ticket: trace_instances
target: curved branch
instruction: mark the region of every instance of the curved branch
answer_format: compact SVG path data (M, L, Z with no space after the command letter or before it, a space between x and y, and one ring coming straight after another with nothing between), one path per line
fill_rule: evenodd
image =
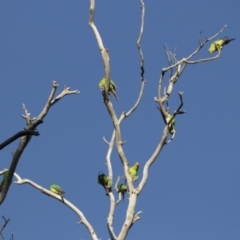
M79 224L80 223L81 223L88 229L89 233L94 240L98 240L98 238L95 232L95 231L91 225L87 220L84 214L78 208L65 198L54 193L46 189L32 181L28 179L23 179L16 173L14 173L14 176L18 179L14 183L21 185L22 184L28 184L39 190L43 193L62 202L63 204L67 206L74 212L79 216L80 220ZM1 175L1 171L0 173Z
M207 42L211 40L220 34L227 26L226 24L220 31L213 36L209 38L206 38L204 42L200 44L200 46L191 54L186 58L184 58L181 60L170 66L166 68L163 68L162 71L165 72L166 72L171 69L174 68L180 64L185 63L193 64L197 63L202 62L213 60L219 57L220 55L220 53L219 53L214 57L210 58L202 59L196 61L192 61L192 62L188 60L191 58L199 52Z
M25 131L20 131L8 139L2 143L0 145L0 150L1 150L8 145L20 137L24 136L29 135L39 136L39 132L34 130L23 130Z
M107 225L109 233L111 237L111 240L117 240L117 238L114 232L113 225L114 216L115 208L115 198L112 192L111 192L107 195L109 195L110 203L110 207L108 216L107 221Z
M74 91L70 91L69 92L70 88L65 88L61 94L56 97L57 98L53 100L54 95L58 86L57 82L53 80L53 86L46 104L45 105L42 111L37 118L33 118L33 119L30 118L30 114L27 110L24 104L23 105L23 109L25 113L26 114L21 116L26 120L27 127L26 130L30 130L34 131L37 126L42 123L44 118L47 114L51 106L56 102L65 96L69 94L77 93L80 91L76 90ZM2 204L6 196L12 181L13 175L15 171L20 158L25 148L31 139L31 135L27 135L22 137L18 146L16 150L13 155L12 161L10 166L7 178L0 195L0 205Z
M115 184L115 191L118 192L118 188L117 187L120 180L126 176L124 176L120 177L119 175ZM115 206L116 206L121 202L122 198L122 193L119 192L118 196L118 200L116 201Z
M5 219L5 218L3 215L2 217L4 221L4 223L0 230L0 234L2 237L2 239L6 239L4 238L3 237L2 233L4 229L7 225L10 220L10 217L9 219Z
M142 38L144 27L145 10L145 5L143 1L141 0L140 0L142 5L141 5L140 9L141 7L142 10L141 25L139 37L137 41L137 45L141 60L141 66L140 64L141 72L141 80L144 81L144 58L140 44L140 42Z
M98 45L99 48L101 52L104 64L105 74L105 86L104 99L105 101L109 101L108 91L109 87L110 79L110 65L109 61L110 61L109 57L108 50L104 47L103 42L96 26L95 27L94 18L95 4L95 0L90 0L90 10L89 25L91 28L96 38Z
M165 144L170 143L166 141L169 131L169 127L170 127L169 123L171 123L173 119L176 115L185 113L185 111L180 111L183 105L183 101L182 96L183 92L179 92L180 102L180 104L176 111L175 110L172 116L169 120L167 120L168 116L168 114L163 104L162 100L159 101L160 109L159 109L161 113L163 118L166 125L161 139L156 149L153 154L146 163L143 170L143 176L141 181L139 185L136 189L137 194L138 196L141 192L146 183L148 176L148 172L150 167L154 162L160 153Z

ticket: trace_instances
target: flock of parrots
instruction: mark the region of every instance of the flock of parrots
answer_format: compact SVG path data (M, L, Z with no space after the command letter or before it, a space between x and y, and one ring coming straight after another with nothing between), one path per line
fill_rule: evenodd
M226 45L232 41L236 38L230 39L227 37L223 37L225 38L219 39L217 40L212 43L211 44L208 50L209 54L219 50L222 50L223 46ZM112 183L111 179L103 173L101 171L98 175L98 183L103 186L106 191L107 194L111 191ZM137 161L133 166L129 168L129 173L132 179L132 181L136 181L138 177L138 174L139 164ZM61 188L60 186L56 184L52 184L50 187L50 191L56 194L61 196L65 193ZM109 90L109 96L111 92L118 102L120 102L119 101L116 94L116 87L115 83L111 80L110 79ZM127 188L126 184L121 184L117 185L118 193L121 193L124 200L124 194L126 193L127 189ZM177 132L176 131L174 127L176 122L175 118L173 118L169 127L169 131L172 135ZM105 78L101 78L103 79L99 82L99 87L104 95L105 83ZM8 174L8 171L6 171L3 176L0 185L0 192L1 192L5 181ZM169 112L167 122L172 118L172 116Z
M107 177L104 173L100 172L98 175L98 183L103 186L106 191L107 195L111 190L112 182L109 177ZM139 164L137 161L133 166L129 168L129 174L132 179L132 181L136 181L138 177L138 174ZM61 196L65 193L60 186L56 184L52 184L50 187L50 191L56 194ZM127 186L124 184L120 184L117 186L118 192L119 193L121 193L124 200L124 195L127 190ZM0 184L0 193L2 190L3 186L8 174L8 171L5 171L2 180Z

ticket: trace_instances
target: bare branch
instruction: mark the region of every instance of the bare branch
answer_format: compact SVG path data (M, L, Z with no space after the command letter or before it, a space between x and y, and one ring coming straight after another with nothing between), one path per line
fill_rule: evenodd
M145 5L143 1L141 0L140 0L141 4L142 13L141 20L141 25L140 30L139 37L137 41L137 45L141 61L140 65L141 73L141 80L142 82L138 98L136 102L132 108L126 113L123 113L120 118L125 118L129 116L138 106L142 98L145 86L146 81L144 78L144 71L145 73L144 66L144 56L141 47L140 43L141 41L144 29L145 15ZM122 121L121 119L120 122Z
M0 150L2 149L14 141L20 137L24 136L29 135L39 136L39 132L34 130L23 130L25 131L20 131L8 139L2 143L0 145Z
M126 239L128 232L132 225L134 217L134 211L136 204L137 198L137 194L135 190L133 191L135 192L130 193L129 198L129 202L127 211L125 221L120 232L118 236L118 239Z
M148 172L150 167L156 159L160 153L162 149L165 144L166 138L167 140L168 130L169 132L168 127L167 125L164 129L161 139L154 152L152 155L146 163L143 169L143 176L141 181L136 189L136 193L138 196L142 190L147 180L148 176Z
M7 225L10 220L10 217L9 219L5 219L5 218L3 215L2 217L4 221L4 223L1 229L0 230L0 234L3 240L4 239L5 239L2 234L3 231Z
M182 98L183 92L179 92L178 95L179 93L180 101L180 105L176 111L174 111L174 113L170 119L169 120L167 124L168 124L169 132L170 130L172 120L176 117L174 116L185 113L187 111L181 111L181 109L184 103L183 102L183 96ZM174 138L176 133L176 131L174 131L174 133L171 138L171 139L166 142L167 144L171 142Z
M57 102L62 98L67 95L73 94L77 94L81 92L78 90L76 90L70 91L70 87L68 87L64 86L64 90L55 98L51 101L51 106L55 104Z
M113 149L115 137L115 132L113 132L111 140L109 144L108 144L109 146L108 151L106 157L106 162L108 170L108 175L112 182L113 178L113 175L111 161L111 156Z
M140 40L141 40L144 28L145 6L144 1L140 0L141 4L142 13L141 22L140 34L137 43L138 48L141 60L141 76L142 84L139 96L137 101L133 108L131 109L126 113L121 115L119 121L117 122L112 118L115 124L116 138L116 145L118 153L119 156L123 164L124 169L124 173L127 181L129 192L129 202L127 211L125 221L119 234L118 238L121 239L125 239L132 224L132 223L134 216L134 210L136 205L137 195L135 190L133 184L132 180L128 172L128 163L121 145L120 142L121 142L121 138L120 125L121 121L131 114L137 107L139 105L144 89L145 84L144 75L144 59L142 51L140 45ZM113 116L110 113L111 117Z
M111 239L112 240L116 240L117 238L114 232L113 225L114 216L115 208L115 198L112 192L111 192L107 195L109 195L110 203L110 207L108 216L107 221L107 225L108 229Z
M21 116L26 119L27 125L30 125L31 123L30 113L28 112L25 106L25 104L23 104L23 109L25 113L26 114Z
M144 81L144 58L140 44L140 42L142 38L144 27L145 10L145 5L143 1L141 0L140 0L141 4L142 13L141 24L140 32L139 37L137 41L137 45L141 60L141 80Z
M95 232L95 231L91 225L87 220L84 214L78 208L65 198L54 193L46 189L32 181L28 179L23 179L16 173L14 173L14 175L17 179L18 180L14 182L19 185L24 184L28 184L32 186L40 191L45 194L49 196L58 200L68 207L79 216L80 220L80 224L81 222L88 230L93 240L98 240L98 238ZM0 173L1 175L1 171Z
M121 176L123 177L120 176L119 175L115 184L115 188L116 192L118 192L118 188L117 187L120 180L126 176Z
M107 141L105 137L103 137L104 142L109 145L110 143Z
M51 106L60 99L69 94L77 93L80 91L76 90L74 91L70 91L69 92L70 88L65 88L63 92L57 98L56 96L56 100L53 100L54 95L58 86L57 82L53 80L53 86L50 94L46 104L42 111L37 118L32 119L30 118L30 114L26 108L24 104L23 105L23 109L25 113L26 114L22 116L25 120L26 118L27 126L26 130L35 130L38 125L42 123L44 118L47 114ZM28 143L31 139L31 135L26 135L28 136L23 136L20 141L19 145L17 149L14 153L11 164L9 168L9 170L7 178L0 195L0 205L2 204L7 194L9 188L12 181L13 175L15 171L20 158L24 150Z
M104 46L100 35L97 28L94 23L94 18L95 4L95 0L90 0L90 10L89 25L91 28L96 38L98 45L99 48L101 52L104 64L105 74L105 96L104 98L105 102L110 100L109 99L108 92L110 80L110 65L109 60L110 62L108 51Z
M140 219L140 216L138 216L144 212L140 211L138 212L134 215L133 224L138 220Z
M116 240L117 238L114 232L113 225L114 216L115 206L115 198L112 192L111 192L107 195L109 195L110 203L110 207L108 216L107 221L107 225L108 229L111 239L112 240ZM115 136L115 130L112 135L112 137L110 143L108 143L109 146L108 151L106 157L106 163L107 165L109 178L110 178L113 183L113 176L111 160L111 156L114 144ZM107 140L105 138L103 139ZM108 141L104 141L106 142Z
M180 111L181 108L183 104L182 94L183 93L179 92L179 96L181 101L181 103L179 107L174 113L172 117L169 121L165 120L168 118L168 112L165 108L163 104L168 98L172 92L173 88L174 83L175 84L185 68L187 64L193 64L201 62L213 60L219 57L221 52L220 49L215 57L211 58L202 59L194 61L190 61L189 59L199 52L201 48L205 45L205 43L212 39L218 35L223 31L226 26L224 26L219 32L212 37L207 39L202 43L200 45L191 55L177 62L166 68L163 68L162 71L159 81L158 95L158 99L156 98L155 97L155 101L159 103L160 108L159 108L165 123L166 124L161 140L158 145L155 151L145 165L143 171L143 177L139 185L136 190L137 194L139 194L144 186L148 177L148 170L151 165L155 160L159 154L161 150L165 144L170 142L173 138L170 141L166 142L167 136L169 132L169 124L176 115L184 113L186 111ZM162 88L163 78L166 72L173 69L174 68L176 68L176 71L170 78L166 93L165 91L163 96L161 96ZM167 51L168 56L173 56L176 61L175 54L172 54L168 49L168 53Z
M184 63L193 64L197 63L202 62L213 60L219 57L220 55L219 51L218 53L219 54L214 57L210 58L202 59L195 61L189 61L190 57L191 58L199 52L207 42L211 40L220 34L227 26L226 24L220 31L213 36L209 38L206 38L204 42L200 44L200 46L191 54L186 58L184 58L176 63L166 68L163 68L162 71L165 72L166 72L172 68L174 68L180 64Z
M155 151L148 161L146 163L143 170L143 177L139 185L136 189L137 194L140 194L147 180L148 176L148 172L150 167L154 162L160 153L162 149L165 144L170 142L171 141L166 142L167 138L171 125L171 123L173 119L176 115L185 113L185 111L181 111L182 105L183 107L183 100L182 98L183 92L179 92L180 102L180 104L178 108L173 114L171 118L169 118L169 114L165 108L163 104L163 100L161 99L158 101L159 103L160 108L159 109L166 125L164 129L164 131L161 140L158 145Z
M118 195L118 199L115 203L115 207L116 206L122 201L122 193L119 192Z
M15 229L13 229L10 240L14 240L14 237Z
M115 189L117 193L118 191L118 186L117 188L119 181L123 178L125 178L125 176L120 177L119 175L115 184ZM116 206L121 202L122 198L122 194L120 191L118 195L118 200L116 201L115 206Z

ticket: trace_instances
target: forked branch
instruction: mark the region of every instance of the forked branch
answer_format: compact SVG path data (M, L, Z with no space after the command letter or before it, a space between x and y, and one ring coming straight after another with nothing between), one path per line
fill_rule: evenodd
M7 219L3 216L2 217L4 221L4 223L0 230L0 237L1 235L2 239L6 239L4 238L2 233L5 228L10 220L10 219L11 218Z
M44 118L47 114L51 106L54 104L66 95L79 93L79 91L78 90L70 91L70 88L64 88L63 92L54 99L54 96L58 85L56 81L53 81L53 86L46 104L45 105L42 111L37 118L33 118L31 119L30 115L31 115L24 104L23 105L24 114L22 116L26 121L26 126L27 124L26 130L35 132L37 126L42 123ZM28 143L31 139L31 135L26 135L28 136L23 136L20 141L19 145L13 155L12 161L9 170L6 180L0 195L0 205L2 204L7 194L9 188L12 181L13 175L15 171L20 158L24 150Z

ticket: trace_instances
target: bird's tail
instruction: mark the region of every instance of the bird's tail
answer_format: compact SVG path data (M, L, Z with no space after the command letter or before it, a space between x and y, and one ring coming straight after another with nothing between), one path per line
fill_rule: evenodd
M225 42L225 44L227 44L232 41L236 39L235 38L229 39L227 36L223 38Z
M115 91L113 90L111 91L118 102L119 103L120 103Z
M234 38L232 39L228 39L227 42L228 43L236 39Z

